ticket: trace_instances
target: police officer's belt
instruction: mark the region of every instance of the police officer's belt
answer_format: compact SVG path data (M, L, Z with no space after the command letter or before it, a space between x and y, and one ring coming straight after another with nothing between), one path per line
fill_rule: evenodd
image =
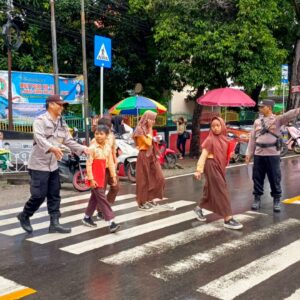
M256 146L260 146L258 147L263 148L275 147L277 144L278 143L270 143L264 144L260 143L256 143Z

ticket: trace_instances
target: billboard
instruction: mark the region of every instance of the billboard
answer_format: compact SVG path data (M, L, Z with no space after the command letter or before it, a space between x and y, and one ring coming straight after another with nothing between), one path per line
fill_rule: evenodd
M12 72L12 93L13 119L31 119L36 117L45 111L45 103L46 99L49 95L54 94L54 78L53 74L22 72ZM59 86L60 94L63 99L71 104L81 104L83 101L84 89L83 76L77 76L79 77L69 78L59 77ZM0 119L7 119L8 115L8 71L0 71Z

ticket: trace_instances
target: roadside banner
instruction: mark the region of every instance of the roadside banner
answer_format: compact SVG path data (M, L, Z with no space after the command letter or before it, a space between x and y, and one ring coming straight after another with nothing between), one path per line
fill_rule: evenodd
M54 94L54 78L53 74L22 72L12 72L12 93L13 115L14 119L19 118L34 118L45 111L45 103L46 99L49 95ZM68 78L60 77L59 80L60 94L63 99L71 104L81 104L83 100L84 89L83 76L76 76L78 77ZM0 71L0 119L7 119L8 101L8 71Z

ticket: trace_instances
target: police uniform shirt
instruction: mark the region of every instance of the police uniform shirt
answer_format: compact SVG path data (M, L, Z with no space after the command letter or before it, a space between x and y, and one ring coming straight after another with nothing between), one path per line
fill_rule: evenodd
M40 116L34 121L33 125L34 143L30 156L28 164L28 169L42 171L48 171L52 172L58 169L58 164L55 155L48 150L52 147L59 147L63 144L70 148L74 152L79 155L84 151L85 147L79 144L73 140L69 132L67 124L65 122L61 122L61 116L55 122L51 116L48 112Z
M260 146L255 145L256 143L263 144L274 144L276 141L276 137L269 133L267 133L260 135L262 128L262 123L260 118L255 120L253 128L251 132L247 150L245 154L251 157L253 156L253 154L261 156L269 156L280 155L280 151L276 150L276 146L264 148L258 147ZM295 118L300 114L300 109L298 108L289 111L281 115L277 116L273 114L268 117L263 117L264 122L267 129L271 132L279 136L281 135L280 128L281 126L286 124Z

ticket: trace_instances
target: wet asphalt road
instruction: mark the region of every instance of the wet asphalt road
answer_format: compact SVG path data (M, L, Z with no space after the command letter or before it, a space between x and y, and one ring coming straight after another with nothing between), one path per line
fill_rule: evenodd
M4 279L13 281L17 284L36 290L34 294L27 296L26 299L124 299L128 300L157 299L300 299L300 205L295 204L283 205L281 214L273 214L269 186L267 180L261 210L254 214L250 210L252 199L252 182L249 177L249 171L246 166L230 167L227 172L228 185L234 213L244 225L243 231L232 231L224 228L218 215L208 214L206 224L195 220L192 210L201 196L202 184L189 176L180 177L167 180L165 194L168 200L164 201L177 207L176 211L166 211L162 209L147 213L137 211L134 197L135 185L122 185L120 196L114 206L117 217L122 226L121 230L113 235L108 233L105 222L99 221L97 230L82 226L81 221L88 196L81 194L76 198L63 198L62 203L62 221L73 228L72 235L47 234L48 222L46 207L42 207L32 220L34 231L33 235L28 235L20 230L15 216L20 205L11 205L0 211L0 296L3 289ZM282 177L283 199L300 195L300 158L289 158L282 161Z

